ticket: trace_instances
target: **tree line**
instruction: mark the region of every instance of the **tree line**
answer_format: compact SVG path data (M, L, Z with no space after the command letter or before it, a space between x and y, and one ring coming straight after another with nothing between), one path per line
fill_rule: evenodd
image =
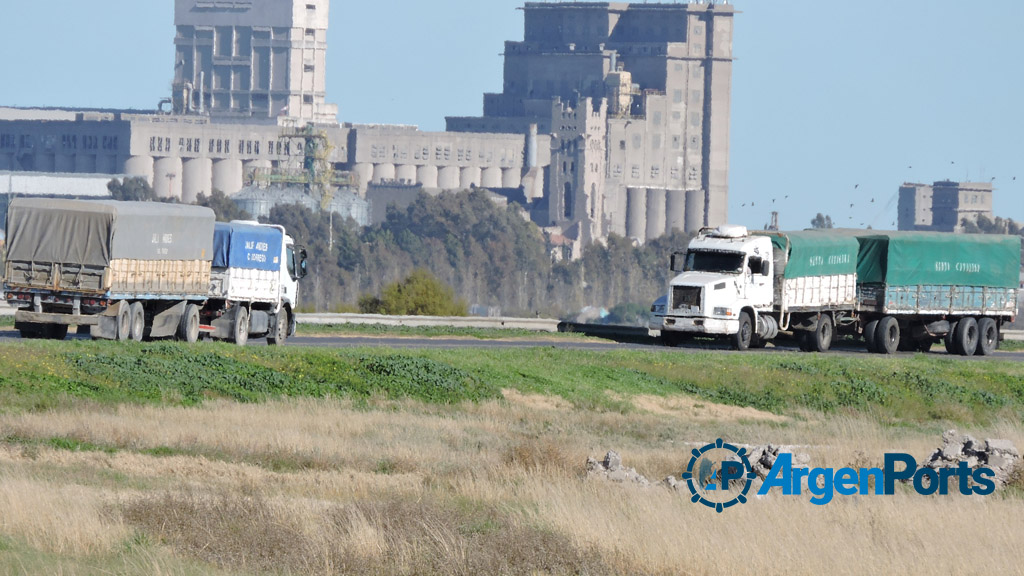
M587 306L612 309L614 317L634 322L644 321L639 311L648 309L653 301L666 292L669 279L668 261L672 250L684 250L691 237L678 231L640 246L621 236L611 235L604 244L588 245L578 261L555 261L545 235L517 205L500 206L482 189L432 195L422 194L404 210L389 206L384 223L362 228L350 219L334 218L299 205L283 205L273 208L267 222L284 226L297 243L307 247L309 276L303 281L301 309L313 311L356 311L360 309L389 310L388 295L411 278L416 283L424 283L423 270L453 290L452 301L498 308L506 315L540 315L565 318ZM196 203L213 209L219 220L252 219L227 196L216 189L211 195L200 195ZM123 182L113 180L108 186L115 199L158 201L145 179L128 178Z

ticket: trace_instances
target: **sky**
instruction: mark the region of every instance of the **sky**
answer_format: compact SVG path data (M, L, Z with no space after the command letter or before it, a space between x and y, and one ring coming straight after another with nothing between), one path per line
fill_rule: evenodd
M895 228L897 191L901 183L945 180L993 182L996 215L1024 222L1024 33L1024 1L999 0L970 4L952 0L903 0L888 2L736 0L732 97L729 221L761 229L776 209L783 229L803 229L818 212L830 215L838 227ZM342 122L416 125L428 131L444 130L444 116L480 116L483 92L501 92L503 42L523 39L521 0L376 0L372 1L333 0L328 38L327 100L339 105ZM169 95L173 62L173 0L1 0L0 12L6 25L0 41L0 105L154 109L160 99Z

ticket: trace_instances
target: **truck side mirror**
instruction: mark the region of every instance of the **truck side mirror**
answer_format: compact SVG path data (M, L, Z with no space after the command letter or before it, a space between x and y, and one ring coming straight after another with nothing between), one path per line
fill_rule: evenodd
M671 255L670 266L670 270L673 272L679 272L683 271L685 263L685 255L678 253L674 253Z
M298 273L298 279L304 278L307 274L307 250L303 247L299 247L296 253L299 261L296 269Z
M760 271L761 275L766 277L770 275L770 262L767 260L762 260L761 267Z

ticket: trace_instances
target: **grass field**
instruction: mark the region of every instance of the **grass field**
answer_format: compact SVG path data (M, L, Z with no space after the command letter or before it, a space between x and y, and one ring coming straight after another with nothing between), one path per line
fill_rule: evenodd
M879 465L885 452L906 451L923 461L939 444L941 431L953 427L977 437L1007 437L1024 448L1024 365L999 359L979 362L940 355L857 356L657 351L580 352L541 347L527 350L426 350L250 348L208 344L69 342L10 342L0 350L0 573L123 574L498 574L935 573L1017 572L1024 519L1024 496L1016 487L988 497L922 497L904 489L890 497L839 497L825 508L808 504L809 497L767 497L718 515L669 490L583 480L585 459L615 448L627 464L653 480L681 473L692 446L720 437L739 443L805 444L814 466Z

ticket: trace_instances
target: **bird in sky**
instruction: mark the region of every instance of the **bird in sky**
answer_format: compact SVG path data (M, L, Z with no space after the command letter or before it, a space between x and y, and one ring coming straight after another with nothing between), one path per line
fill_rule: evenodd
M851 209L854 205L852 202L850 205Z
M859 188L859 184L855 184L854 188L856 189Z
M875 199L873 198L871 198L870 202L873 203L875 202Z

